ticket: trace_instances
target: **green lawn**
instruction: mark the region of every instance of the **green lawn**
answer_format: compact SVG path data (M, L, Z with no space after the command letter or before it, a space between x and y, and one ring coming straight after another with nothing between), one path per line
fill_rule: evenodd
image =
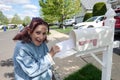
M93 65L89 63L90 64L85 65L84 67L77 71L71 74L67 77L63 80L101 80L101 72L102 74L101 70L100 70L96 67Z
M68 27L64 29L63 28L59 28L56 26L50 26L50 29L52 29L65 34L69 34L69 33L72 29L72 27Z

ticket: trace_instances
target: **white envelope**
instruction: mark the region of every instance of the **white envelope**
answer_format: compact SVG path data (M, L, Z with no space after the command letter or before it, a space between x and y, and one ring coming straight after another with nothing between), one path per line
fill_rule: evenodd
M75 43L74 45L73 39L67 39L69 40L65 40L56 44L56 45L60 47L60 52L57 53L54 57L64 58L74 54L77 52L73 49L75 48Z

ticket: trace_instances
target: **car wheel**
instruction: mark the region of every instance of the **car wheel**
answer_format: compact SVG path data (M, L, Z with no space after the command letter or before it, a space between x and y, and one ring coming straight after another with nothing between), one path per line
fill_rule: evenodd
M89 25L88 28L93 28L94 26L93 25Z

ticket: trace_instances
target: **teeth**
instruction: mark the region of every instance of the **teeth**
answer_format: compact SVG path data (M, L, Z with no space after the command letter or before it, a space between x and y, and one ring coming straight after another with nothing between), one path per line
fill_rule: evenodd
M41 39L37 38L38 41L41 41L39 40Z

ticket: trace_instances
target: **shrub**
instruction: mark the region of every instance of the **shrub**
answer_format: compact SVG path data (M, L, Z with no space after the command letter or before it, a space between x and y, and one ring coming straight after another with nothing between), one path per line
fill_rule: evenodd
M90 18L91 16L92 18L92 13L86 13L84 16L83 22Z
M100 2L96 3L93 7L93 16L97 16L104 15L105 14L107 10L106 5L104 2Z

